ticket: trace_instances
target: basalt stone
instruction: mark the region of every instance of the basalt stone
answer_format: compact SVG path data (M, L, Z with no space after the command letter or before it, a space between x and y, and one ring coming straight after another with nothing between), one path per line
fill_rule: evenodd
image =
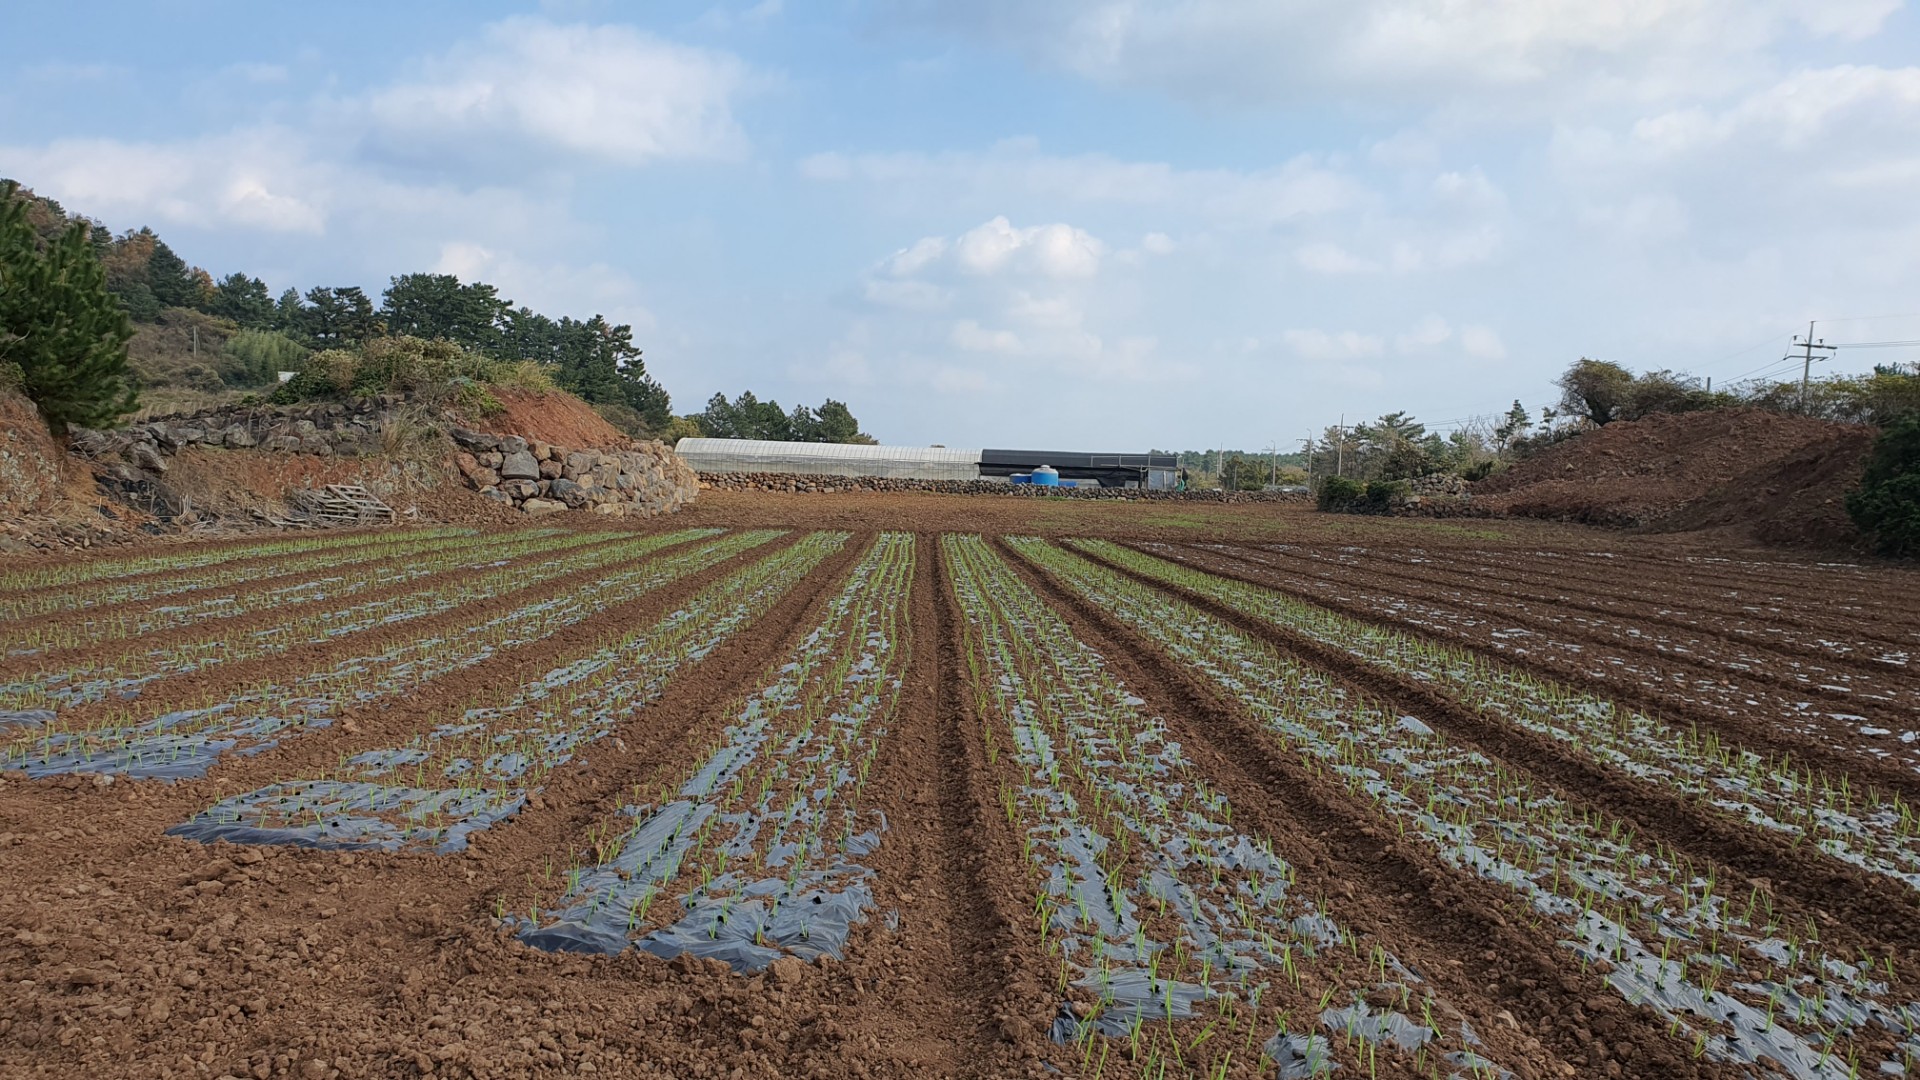
M523 445L522 449L515 451L503 451L503 460L498 470L503 477L510 479L521 479L536 480L541 476L539 464L532 455L525 450Z
M524 479L509 479L501 481L498 488L516 501L537 497L540 493L539 486L535 481Z
M548 514L565 512L568 508L565 503L543 498L530 498L523 503L522 508L526 513L532 516L543 516Z
M562 502L570 508L582 508L590 502L589 494L575 482L562 478L551 481L547 494L552 498Z
M511 455L527 452L529 448L527 440L519 436L503 436L500 440L500 448L502 453Z
M540 460L538 467L541 478L548 480L560 479L563 475L563 467L560 462L548 460Z
M450 429L450 435L459 446L476 453L485 453L499 450L499 441L497 437L457 426Z
M227 428L223 434L222 441L225 447L239 449L252 448L258 445L258 441L252 433L245 426L236 424Z

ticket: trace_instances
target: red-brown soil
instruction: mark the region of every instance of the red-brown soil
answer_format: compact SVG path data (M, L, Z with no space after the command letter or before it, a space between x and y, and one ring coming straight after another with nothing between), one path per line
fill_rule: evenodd
M348 710L337 723L179 783L73 778L34 781L0 770L0 1075L78 1077L602 1076L607 1077L1138 1077L1139 1068L1117 1053L1100 1068L1044 1037L1058 1006L1057 961L1038 946L1020 833L999 810L1000 791L1019 776L984 752L961 644L965 627L938 551L943 530L1171 542L1202 565L1368 618L1424 632L1848 774L1920 795L1910 770L1774 724L1775 703L1803 690L1791 665L1818 664L1886 697L1874 717L1912 715L1920 675L1864 654L1920 645L1920 573L1876 564L1839 567L1682 536L1632 536L1552 522L1337 518L1287 506L1167 506L933 496L706 494L687 512L636 527L644 533L701 525L849 529L855 537L756 620L554 775L530 806L456 855L337 853L187 842L163 832L222 797L405 740L682 607L699 589L788 541L776 541L397 700ZM891 528L918 532L906 686L865 795L891 822L872 864L877 908L900 916L856 926L845 960L790 964L743 978L716 962L546 954L515 943L495 915L553 901L552 874L639 789L676 783L822 613L875 531ZM1247 709L1168 658L1133 628L1068 592L1003 547L1008 562L1145 703L1234 807L1234 826L1269 840L1333 917L1405 962L1472 1021L1490 1055L1522 1076L1736 1077L1748 1072L1710 1061L1607 988L1603 967L1583 968L1512 895L1438 860L1324 773L1306 768ZM1905 889L1577 760L1544 741L1241 617L1229 620L1360 692L1400 705L1572 801L1618 817L1733 879L1776 882L1783 911L1815 923L1835 947L1893 956L1902 992L1920 965L1920 907ZM142 703L188 703L366 654L388 633L376 630L154 683ZM404 634L455 626L585 579L580 574L406 627ZM1513 625L1566 639L1579 653L1511 649L1491 631ZM1369 1073L1336 1039L1343 1077ZM1381 1056L1379 1075L1410 1076L1404 1060ZM256 612L232 626L259 630L276 616ZM1235 1057L1227 1076L1255 1076L1254 1062ZM1312 1016L1316 1002L1285 1000L1296 1015Z
M1514 467L1473 486L1474 500L1497 513L1664 531L1724 530L1741 537L1781 544L1835 547L1852 545L1860 539L1844 512L1844 494L1857 480L1874 436L1873 429L1754 409L1737 409L1681 414L1660 414L1637 421L1617 422L1567 440Z
M511 388L498 388L493 393L505 408L501 412L467 417L468 426L476 430L502 435L515 435L572 449L615 449L627 446L633 439L614 427L578 397L562 392L544 394Z

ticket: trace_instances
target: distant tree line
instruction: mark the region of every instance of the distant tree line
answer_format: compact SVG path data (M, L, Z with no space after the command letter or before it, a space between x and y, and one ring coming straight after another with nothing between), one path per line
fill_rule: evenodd
M0 250L6 259L0 302L0 379L29 391L53 423L105 424L134 410L141 384L214 393L274 389L282 371L303 375L278 394L358 392L403 360L433 378L472 379L486 371L522 387L552 385L576 394L629 432L673 438L690 433L813 441L865 441L846 405L830 399L817 408L784 409L745 393L730 403L718 395L703 412L675 418L668 392L648 374L631 327L604 318L553 318L501 297L495 286L444 274L414 273L393 277L377 299L357 285L289 288L276 295L261 278L237 272L219 278L186 262L149 227L117 234L7 180L0 185ZM137 370L128 367L127 344L137 329L177 325L193 344L194 361ZM52 338L34 320L61 320L62 337ZM423 343L441 343L473 355L465 361ZM199 356L203 329L208 348L204 361Z

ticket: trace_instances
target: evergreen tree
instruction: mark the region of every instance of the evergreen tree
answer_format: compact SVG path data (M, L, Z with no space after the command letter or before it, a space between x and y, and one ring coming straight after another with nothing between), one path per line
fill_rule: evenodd
M135 408L136 396L127 372L126 344L131 335L127 315L107 288L105 273L93 247L91 226L75 221L53 244L44 246L27 220L25 203L17 197L17 184L0 187L0 365L38 407L56 434L72 425L105 426Z
M494 286L479 282L465 286L454 275L414 273L392 278L383 296L382 316L392 332L429 340L443 339L473 350L497 356L504 343L503 328L510 304L500 299Z
M244 329L266 329L274 323L275 305L266 284L258 278L251 278L242 273L230 274L214 286L213 294L207 306L210 314L230 319Z
M196 307L201 300L199 284L194 270L163 241L155 237L146 268L146 284L160 307Z

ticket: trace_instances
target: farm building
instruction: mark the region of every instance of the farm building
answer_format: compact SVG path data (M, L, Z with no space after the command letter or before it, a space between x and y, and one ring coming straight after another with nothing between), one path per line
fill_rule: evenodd
M675 451L697 471L715 473L740 472L858 476L938 480L1007 479L1050 466L1061 479L1095 483L1111 487L1172 488L1176 482L1177 460L1172 454L1119 454L993 449L966 449L699 438L681 439Z

